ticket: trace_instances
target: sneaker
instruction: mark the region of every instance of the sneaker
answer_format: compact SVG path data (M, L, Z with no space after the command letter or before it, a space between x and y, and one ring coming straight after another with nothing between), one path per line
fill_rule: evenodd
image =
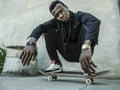
M45 72L62 72L63 70L62 65L58 64L55 64L55 61L52 61L50 66L46 69L45 68Z

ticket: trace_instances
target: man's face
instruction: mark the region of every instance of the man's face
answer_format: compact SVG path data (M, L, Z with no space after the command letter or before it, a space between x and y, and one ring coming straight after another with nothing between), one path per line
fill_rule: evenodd
M53 10L51 11L53 12L51 12L54 17L58 20L63 22L67 22L68 21L70 17L70 12L69 14L68 8L67 8L61 4L57 4Z

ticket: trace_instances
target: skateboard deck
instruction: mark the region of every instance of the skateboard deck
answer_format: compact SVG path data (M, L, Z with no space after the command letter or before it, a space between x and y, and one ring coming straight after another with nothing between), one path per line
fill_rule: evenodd
M57 76L63 76L72 77L76 77L85 78L86 80L85 79L86 84L92 84L94 82L94 78L99 78L103 76L108 73L109 73L109 70L100 71L95 73L96 74L89 75L85 74L82 72L69 71L55 72L44 72L43 70L39 70L40 73L48 77L48 81L57 80Z

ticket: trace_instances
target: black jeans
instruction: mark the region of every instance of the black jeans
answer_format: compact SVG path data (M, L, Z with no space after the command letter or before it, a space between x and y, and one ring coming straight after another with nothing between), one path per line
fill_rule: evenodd
M81 47L84 41L84 38L85 34L84 30L80 30L79 38L77 40L73 41L68 41L70 42L66 45L63 44L63 40L62 38L61 31L57 31L56 29L51 29L53 30L48 30L48 32L44 34L45 38L46 46L48 54L51 60L55 60L56 63L61 63L58 56L57 51L62 55L64 59L70 62L79 62L79 59L81 51ZM94 45L92 45L92 52L94 48Z

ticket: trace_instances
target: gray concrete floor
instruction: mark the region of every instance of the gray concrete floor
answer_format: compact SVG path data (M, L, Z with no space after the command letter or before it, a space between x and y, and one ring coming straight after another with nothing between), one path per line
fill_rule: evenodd
M55 81L48 81L46 76L42 76L28 77L12 77L0 76L0 90L120 90L120 79L96 79L94 80L94 84L90 85L86 85L85 83L85 79L84 78L74 77L57 77L59 78Z

